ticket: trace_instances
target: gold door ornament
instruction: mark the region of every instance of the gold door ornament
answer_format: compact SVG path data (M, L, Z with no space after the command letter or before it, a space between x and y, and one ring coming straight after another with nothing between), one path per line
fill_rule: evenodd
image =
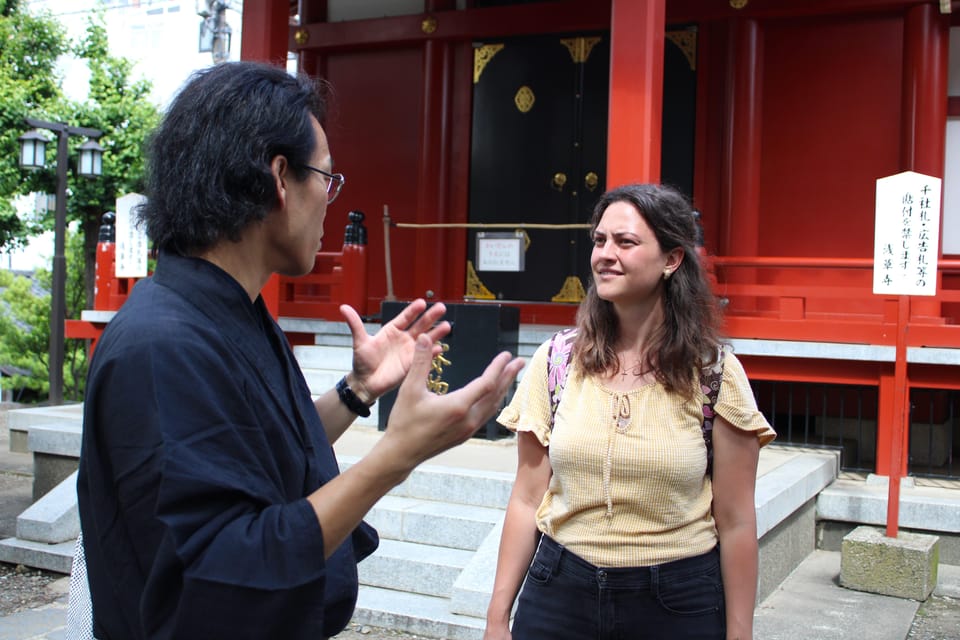
M474 71L473 80L474 84L478 83L481 75L485 67L496 54L504 48L505 44L487 44L474 49Z
M586 174L584 179L584 183L587 189L592 192L596 190L599 182L599 177L595 172L591 171Z
M514 102L518 110L522 113L528 113L532 108L536 99L532 89L528 86L524 85L519 88L514 98Z
M603 40L601 37L578 37L572 38L561 39L560 43L568 49L572 58L574 63L585 63L594 47Z
M471 260L467 260L467 278L465 296L468 298L493 300L497 298L494 295L481 281Z
M696 71L696 59L697 33L695 29L684 29L666 32L666 39L678 47L687 59L691 71Z
M554 302L579 303L587 296L579 277L575 276L568 276L565 281L559 292L550 299Z

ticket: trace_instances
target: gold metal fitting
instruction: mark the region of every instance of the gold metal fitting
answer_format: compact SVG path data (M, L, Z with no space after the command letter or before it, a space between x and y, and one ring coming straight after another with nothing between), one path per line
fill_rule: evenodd
M438 23L437 19L433 16L429 16L423 19L421 23L421 29L424 34L431 34L435 32L438 27Z
M294 39L297 45L302 46L306 44L309 40L309 32L304 28L298 28L294 35Z

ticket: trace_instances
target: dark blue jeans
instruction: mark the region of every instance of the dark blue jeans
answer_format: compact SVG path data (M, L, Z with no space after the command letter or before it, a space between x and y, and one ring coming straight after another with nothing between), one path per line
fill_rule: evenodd
M539 640L552 639L575 640L723 640L725 636L725 609L718 548L702 555L656 566L632 568L598 568L572 553L547 536L543 535L520 594L512 631L513 640Z

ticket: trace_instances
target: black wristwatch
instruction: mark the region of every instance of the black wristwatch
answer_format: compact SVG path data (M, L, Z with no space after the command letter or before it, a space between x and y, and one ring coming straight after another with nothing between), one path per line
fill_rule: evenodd
M371 414L370 407L363 402L359 398L350 387L347 382L346 375L336 383L336 391L341 402L351 411L361 417L369 417Z

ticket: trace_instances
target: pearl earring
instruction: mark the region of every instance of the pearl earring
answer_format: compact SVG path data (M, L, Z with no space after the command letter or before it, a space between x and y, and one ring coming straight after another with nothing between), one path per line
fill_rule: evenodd
M663 274L663 278L664 280L668 280L670 278L671 272L670 270L665 270Z

